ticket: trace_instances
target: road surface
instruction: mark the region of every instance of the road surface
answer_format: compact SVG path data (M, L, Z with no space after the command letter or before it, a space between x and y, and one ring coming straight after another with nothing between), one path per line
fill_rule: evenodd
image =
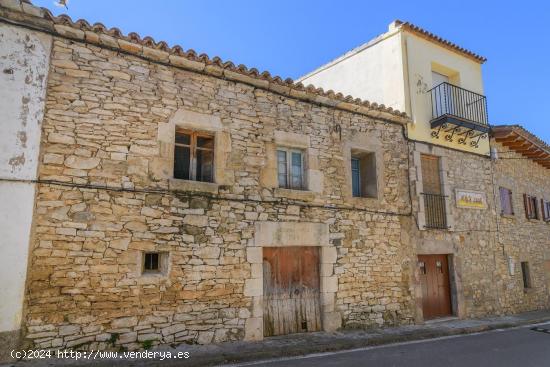
M537 328L549 332L531 330L535 325L511 329L498 330L475 334L434 339L359 349L358 350L319 354L301 357L258 362L239 364L234 366L299 367L362 367L371 366L382 367L386 366L399 367L403 366L414 367L440 366L445 367L472 367L476 366L491 367L499 367L518 366L522 367L541 366L550 366L550 324L538 324Z

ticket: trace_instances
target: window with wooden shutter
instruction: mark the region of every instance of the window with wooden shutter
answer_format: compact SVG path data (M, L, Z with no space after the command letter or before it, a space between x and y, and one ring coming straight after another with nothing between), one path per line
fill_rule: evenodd
M445 197L442 193L442 188L440 172L440 158L436 156L426 155L421 155L421 165L423 192L425 217L425 228L442 229L448 229L447 223L446 204Z
M503 187L500 187L499 192L500 192L501 214L504 215L514 215L512 200L512 194L511 190L508 189Z
M421 166L423 189L423 193L436 194L441 194L441 189L440 168L439 157L435 156L427 155L421 155Z
M526 194L524 194L524 202L526 217L528 219L539 219L538 208L538 202L537 197Z

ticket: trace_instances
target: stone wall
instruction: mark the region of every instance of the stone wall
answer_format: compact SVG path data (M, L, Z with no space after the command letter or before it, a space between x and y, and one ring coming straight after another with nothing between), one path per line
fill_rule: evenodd
M493 141L492 145L498 152L499 159L494 162L495 186L497 192L501 186L512 191L514 215L502 215L498 215L498 238L500 245L500 252L502 259L499 270L502 278L500 286L502 295L504 312L513 313L546 308L550 307L550 267L548 266L550 258L550 223L542 220L526 219L523 198L523 194L529 194L541 199L550 200L550 171L542 166L498 143ZM524 290L521 267L521 261L529 262L532 288ZM539 217L543 216L539 204ZM497 212L500 214L500 201ZM513 271L509 271L512 265Z
M118 32L60 19L49 23L36 8L15 16L11 12L31 5L1 0L15 9L0 8L0 14L57 34L53 41L41 141L24 315L27 344L43 348L139 348L152 343L203 343L262 339L263 293L262 246L320 246L321 320L325 331L345 327L381 327L423 321L417 258L419 254L449 254L454 314L463 318L547 308L548 279L544 270L550 260L548 223L528 221L520 213L513 218L498 216L498 184L508 185L516 194L514 206L520 208L523 191L548 198L546 170L526 160L499 160L493 165L487 157L406 140L404 132L405 117L388 109L249 72L172 49L170 55L161 43L123 38ZM198 130L215 135L215 183L202 183L173 179L175 128ZM450 229L426 230L420 157L423 152L441 157L441 173ZM279 145L304 150L307 191L278 188L276 150ZM371 198L351 198L350 159L352 152L369 153L376 165L378 193ZM455 189L473 190L484 194L488 208L476 210L457 207ZM143 256L146 251L162 252L163 272L154 275L142 273ZM530 261L533 287L524 292L519 265L521 261Z
M491 160L487 157L429 145L417 142L411 142L410 148L412 164L410 174L413 196L413 210L416 214L415 223L408 231L411 237L410 241L416 254L449 254L453 313L458 317L477 317L500 312L498 293L494 284L499 278L497 267L499 252L495 240L496 236L495 205L491 169ZM446 203L448 230L436 229L425 229L424 208L420 158L420 154L428 154L440 157L441 180ZM479 191L483 193L487 202L487 209L458 208L456 200L456 189ZM412 285L415 289L418 321L422 320L422 294L417 272Z
M199 343L261 338L263 334L257 322L254 285L258 268L247 249L255 246L255 225L260 222L307 223L322 223L328 227L328 244L319 244L335 250L336 257L324 271L327 292L323 301L323 312L333 315L330 326L383 326L413 322L413 304L409 286L411 251L402 239L402 224L409 220L410 209L407 179L407 146L401 124L303 101L255 87L173 67L88 44L55 38L53 46L41 150L40 180L35 215L36 224L28 282L26 320L28 341L39 347L74 347L107 348L114 345L135 349L150 341L154 343L184 342ZM215 133L217 156L216 184L200 184L171 179L171 130L178 125L202 127ZM368 135L366 149L375 152L382 167L377 168L382 175L379 198L351 200L345 158L351 141ZM294 137L307 142L309 191L282 190L273 186L272 152L278 143L292 144ZM141 253L153 250L169 253L166 275L146 276L141 275Z

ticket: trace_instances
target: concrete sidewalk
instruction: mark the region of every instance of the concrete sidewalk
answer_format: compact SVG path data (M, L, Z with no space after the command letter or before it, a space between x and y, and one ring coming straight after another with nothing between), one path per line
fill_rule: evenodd
M210 366L228 363L248 362L261 360L359 348L369 346L463 334L513 327L550 321L550 310L544 310L507 316L465 320L451 319L430 322L423 325L414 325L375 330L347 330L331 333L322 332L272 337L260 342L238 342L204 345L181 345L173 347L165 346L151 349L151 351L176 353L181 352L189 352L189 359L170 359L161 361L157 359L119 360L108 359L98 360L82 360L78 362L68 359L46 359L3 364L1 366L32 367L59 366L160 366Z

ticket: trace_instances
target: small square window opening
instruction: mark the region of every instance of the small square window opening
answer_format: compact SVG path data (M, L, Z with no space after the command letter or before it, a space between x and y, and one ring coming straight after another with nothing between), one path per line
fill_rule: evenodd
M163 269L163 265L162 262L164 254L156 252L147 252L143 254L143 263L142 272L145 274L149 273L153 274L158 273L162 273Z

